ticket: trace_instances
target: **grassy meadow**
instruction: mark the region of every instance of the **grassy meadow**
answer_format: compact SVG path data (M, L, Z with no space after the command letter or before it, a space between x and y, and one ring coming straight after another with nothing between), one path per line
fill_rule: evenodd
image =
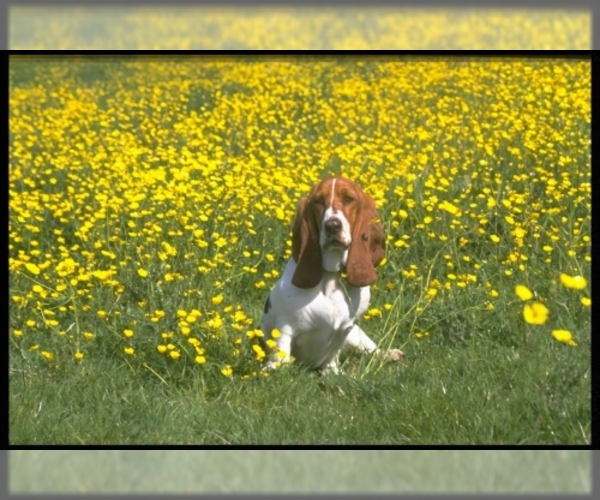
M211 57L36 58L12 56L10 63L9 271L10 444L590 444L590 264L590 62L578 60L526 59L313 58ZM403 349L406 361L394 366L349 351L343 358L343 375L322 377L293 365L269 374L260 370L266 354L257 344L263 303L291 254L291 224L297 202L316 181L336 173L357 181L375 199L387 233L387 254L361 327L379 344Z

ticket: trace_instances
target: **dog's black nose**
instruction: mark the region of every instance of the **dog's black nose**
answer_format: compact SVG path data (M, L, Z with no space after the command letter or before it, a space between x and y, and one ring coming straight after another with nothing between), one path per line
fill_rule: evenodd
M326 221L324 225L326 233L330 235L334 235L340 232L342 228L342 224L340 220L336 218L330 218L330 219Z

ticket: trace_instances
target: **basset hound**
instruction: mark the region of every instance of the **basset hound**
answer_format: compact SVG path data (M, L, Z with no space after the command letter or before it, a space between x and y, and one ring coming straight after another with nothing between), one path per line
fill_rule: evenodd
M315 185L307 196L300 200L293 225L292 240L292 258L288 261L285 271L267 298L261 325L263 347L275 328L281 334L273 337L281 356L274 350L265 368L273 368L292 359L301 364L322 372L330 371L338 373L338 354L346 346L351 346L368 353L381 353L388 359L400 362L404 353L397 349L381 352L375 344L355 322L368 308L370 297L370 285L377 279L375 268L385 257L385 243L383 226L378 217L374 200L355 183L342 177L332 177Z

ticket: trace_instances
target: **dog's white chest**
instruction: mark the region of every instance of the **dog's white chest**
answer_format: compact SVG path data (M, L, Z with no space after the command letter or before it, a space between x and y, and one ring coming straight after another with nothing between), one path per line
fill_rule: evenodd
M320 310L323 316L321 320L332 327L332 330L336 331L344 328L355 321L358 307L355 290L344 287L337 273L332 273L331 279L324 279L322 285L321 294L316 300L320 302L320 307L315 309Z

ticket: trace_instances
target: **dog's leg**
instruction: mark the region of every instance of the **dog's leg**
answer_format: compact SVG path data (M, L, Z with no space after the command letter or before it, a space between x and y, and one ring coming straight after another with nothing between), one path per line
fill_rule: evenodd
M367 353L371 353L382 354L387 359L391 361L401 361L404 355L403 351L396 349L391 349L387 351L383 351L377 347L377 346L358 325L354 325L347 337L345 341L345 347L350 346Z

